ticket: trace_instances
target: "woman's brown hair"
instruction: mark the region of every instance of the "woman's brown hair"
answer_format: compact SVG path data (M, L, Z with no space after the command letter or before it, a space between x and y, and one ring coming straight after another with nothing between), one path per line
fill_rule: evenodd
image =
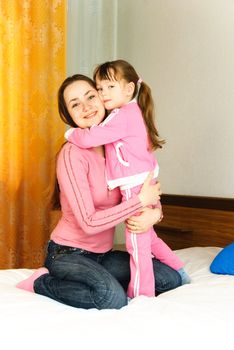
M77 126L71 117L67 109L67 108L64 97L64 92L67 87L73 83L77 81L86 81L92 88L96 89L96 87L94 81L90 78L86 76L80 74L76 74L74 75L69 77L64 80L60 87L58 91L57 97L58 101L58 109L61 120L66 124L72 127L77 127ZM50 201L52 210L59 210L61 209L60 198L60 191L58 181L56 175L55 177L55 181ZM56 156L56 158L57 158L59 151Z

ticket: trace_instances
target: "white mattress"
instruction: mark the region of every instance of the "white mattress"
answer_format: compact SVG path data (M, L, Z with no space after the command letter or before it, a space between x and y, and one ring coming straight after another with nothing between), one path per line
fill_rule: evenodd
M54 349L87 349L98 350L127 348L136 349L199 349L220 349L224 347L234 349L232 334L234 327L234 276L212 274L209 270L209 264L221 248L213 247L199 248L195 247L176 251L177 253L186 264L185 268L192 278L191 284L183 286L154 298L149 298L142 296L134 299L125 307L120 310L105 310L99 311L95 309L88 310L78 309L64 305L45 297L15 288L15 284L30 275L33 271L28 269L0 270L0 337L1 344L1 349Z

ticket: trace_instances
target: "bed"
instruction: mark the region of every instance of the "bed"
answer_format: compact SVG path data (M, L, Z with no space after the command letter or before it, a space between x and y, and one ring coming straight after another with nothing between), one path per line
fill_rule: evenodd
M201 247L195 246L175 250L185 263L185 267L191 278L191 284L185 285L154 298L149 298L141 296L131 300L127 306L119 310L83 310L64 305L45 297L15 288L15 284L30 275L33 270L25 269L0 270L0 324L2 349L83 349L118 349L122 348L141 349L209 349L234 348L233 334L234 324L234 275L215 274L210 272L210 265L213 260L224 248L211 245ZM234 232L232 236L234 242Z

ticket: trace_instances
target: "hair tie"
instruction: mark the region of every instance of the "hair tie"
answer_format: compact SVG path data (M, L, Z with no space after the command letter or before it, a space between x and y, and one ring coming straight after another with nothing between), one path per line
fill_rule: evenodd
M142 83L142 79L140 77L137 82L137 84L141 85L140 84Z

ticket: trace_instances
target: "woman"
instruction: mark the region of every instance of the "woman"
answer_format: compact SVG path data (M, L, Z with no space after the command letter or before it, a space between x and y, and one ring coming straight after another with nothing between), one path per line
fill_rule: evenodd
M114 308L118 309L127 304L126 289L130 279L129 256L127 252L112 251L115 226L130 217L127 223L129 229L136 233L145 231L155 222L153 209L146 208L149 204L154 204L160 197L160 185L150 185L151 177L147 179L140 193L122 204L119 189L109 191L106 183L104 150L103 146L87 149L82 149L68 142L62 147L57 160L57 177L60 193L62 216L52 233L44 268L39 269L28 279L19 283L17 287L32 291L72 306L87 309L92 308L103 309ZM74 75L63 82L58 93L58 103L60 116L64 122L74 127L87 128L99 123L105 118L105 110L97 92L93 81L87 77L80 75ZM157 293L163 292L181 285L181 279L178 273L169 267L153 258ZM140 217L133 217L134 213L144 210Z

